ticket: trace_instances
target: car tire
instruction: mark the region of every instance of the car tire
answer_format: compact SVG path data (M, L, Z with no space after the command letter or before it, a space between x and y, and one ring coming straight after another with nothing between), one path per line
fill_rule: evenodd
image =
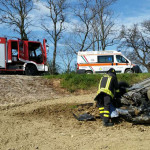
M133 73L133 70L132 69L129 69L125 70L125 73Z
M35 65L27 65L25 69L25 74L31 76L37 75L37 69Z
M93 74L93 72L91 71L86 71L86 74Z

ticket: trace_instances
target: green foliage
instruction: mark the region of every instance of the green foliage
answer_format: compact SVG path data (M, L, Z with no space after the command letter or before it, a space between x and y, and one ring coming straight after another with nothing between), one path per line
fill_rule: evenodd
M67 75L66 73L66 77L65 75L61 83L62 87L68 88L67 89L71 92L73 92L77 90L78 89L84 89L82 90L90 89L92 87L96 86L97 82L98 83L101 76L102 75L96 75L92 76L94 75L80 74L82 75L78 74L69 74Z
M75 109L79 106L75 105L71 105L72 106L68 106L70 107L68 108Z
M97 88L100 80L102 76L102 74L80 74L73 73L69 74L53 75L48 75L44 76L45 78L52 79L56 78L57 79L61 79L61 86L71 92L75 92L75 91L80 89L83 90L88 90L93 88ZM118 80L119 81L124 81L131 85L135 83L139 82L145 79L150 77L150 73L140 73L138 74L117 74Z
M150 73L135 73L133 74L117 74L118 80L119 81L124 81L128 83L130 85L137 83L145 79L150 77Z

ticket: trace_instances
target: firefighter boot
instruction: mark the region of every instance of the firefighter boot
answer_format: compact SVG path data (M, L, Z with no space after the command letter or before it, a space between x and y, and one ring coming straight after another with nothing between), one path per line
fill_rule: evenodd
M110 122L104 122L103 124L105 127L109 127L114 125L114 123Z
M103 121L103 126L108 127L113 126L115 124L109 121L109 120L104 118Z

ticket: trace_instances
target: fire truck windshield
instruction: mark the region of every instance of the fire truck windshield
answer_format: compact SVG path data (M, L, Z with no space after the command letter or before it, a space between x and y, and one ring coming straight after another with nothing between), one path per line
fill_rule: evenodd
M30 42L28 43L29 51L29 60L33 61L37 63L42 63L43 61L42 48L40 43L34 43Z

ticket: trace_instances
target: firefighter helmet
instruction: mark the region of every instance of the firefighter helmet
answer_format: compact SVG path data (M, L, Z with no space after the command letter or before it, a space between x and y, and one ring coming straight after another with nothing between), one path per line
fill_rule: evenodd
M108 75L110 73L114 73L112 74L116 75L116 73L115 69L111 68L107 71Z

